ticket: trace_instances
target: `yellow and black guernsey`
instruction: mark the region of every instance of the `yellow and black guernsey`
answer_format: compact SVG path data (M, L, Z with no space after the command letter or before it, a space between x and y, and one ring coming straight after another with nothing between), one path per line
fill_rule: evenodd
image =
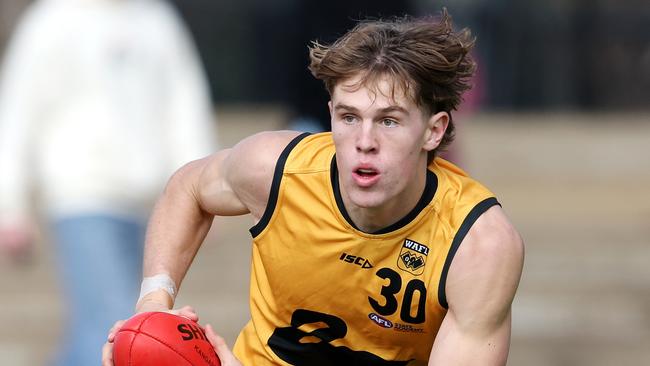
M334 145L330 133L299 135L287 146L277 162L268 204L261 220L250 229L253 239L250 297L251 320L241 332L234 348L235 355L247 366L280 365L316 366L321 365L413 365L426 364L433 342L447 310L445 291L446 276L455 253L471 226L482 213L498 203L493 194L454 165L438 158L428 168L426 187L416 207L403 218L396 218L396 223L377 232L369 233L360 231L349 218L340 195Z

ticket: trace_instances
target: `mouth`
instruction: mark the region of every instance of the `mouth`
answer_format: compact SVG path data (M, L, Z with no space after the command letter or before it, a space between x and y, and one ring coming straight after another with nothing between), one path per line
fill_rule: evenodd
M354 169L352 174L353 178L357 185L361 187L369 187L375 184L379 179L380 175L379 171L371 167L359 167Z
M371 177L377 175L378 173L377 171L373 169L363 168L359 168L355 170L354 173L362 177Z

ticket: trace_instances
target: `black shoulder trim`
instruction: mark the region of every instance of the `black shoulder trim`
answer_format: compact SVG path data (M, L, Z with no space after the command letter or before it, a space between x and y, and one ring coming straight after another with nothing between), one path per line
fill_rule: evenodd
M490 197L477 204L470 212L464 220L459 229L454 237L443 267L438 288L438 297L440 305L445 308L448 308L448 306L445 289L447 276L450 267L454 257L461 243L470 229L478 218L486 211L494 205L500 205L500 204L495 197Z
M338 175L338 170L336 160L336 155L335 153L331 160L330 169L330 177L334 195L337 206L340 212L344 218L351 226L357 230L361 231L354 223L345 208L341 194L340 189Z
M258 223L249 229L252 236L254 238L260 234L268 224L275 210L279 193L280 185L284 170L285 165L290 152L294 149L296 145L306 137L310 135L310 133L303 133L293 139L284 149L280 155L276 164L268 201L262 217Z

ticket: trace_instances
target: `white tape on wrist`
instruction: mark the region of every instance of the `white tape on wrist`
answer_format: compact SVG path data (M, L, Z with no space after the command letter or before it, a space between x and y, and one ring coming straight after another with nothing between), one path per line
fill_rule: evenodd
M175 300L176 292L176 285L169 275L165 274L159 274L149 277L144 277L141 286L140 297L139 295L138 303L145 296L150 293L161 289L165 291Z

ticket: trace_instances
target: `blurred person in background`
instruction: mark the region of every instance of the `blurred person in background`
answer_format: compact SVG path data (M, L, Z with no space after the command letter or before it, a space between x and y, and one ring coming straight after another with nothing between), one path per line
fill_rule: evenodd
M209 92L191 37L174 9L165 2L157 0L39 0L27 9L7 47L0 76L0 250L15 260L28 257L38 222L44 222L53 245L64 291L68 316L63 344L55 365L68 366L87 366L99 363L101 346L114 319L130 316L139 288L145 226L151 206L170 173L185 163L214 151L216 135Z
M0 2L0 56L2 55L10 34L20 13L21 13L28 4L28 0L4 0Z

